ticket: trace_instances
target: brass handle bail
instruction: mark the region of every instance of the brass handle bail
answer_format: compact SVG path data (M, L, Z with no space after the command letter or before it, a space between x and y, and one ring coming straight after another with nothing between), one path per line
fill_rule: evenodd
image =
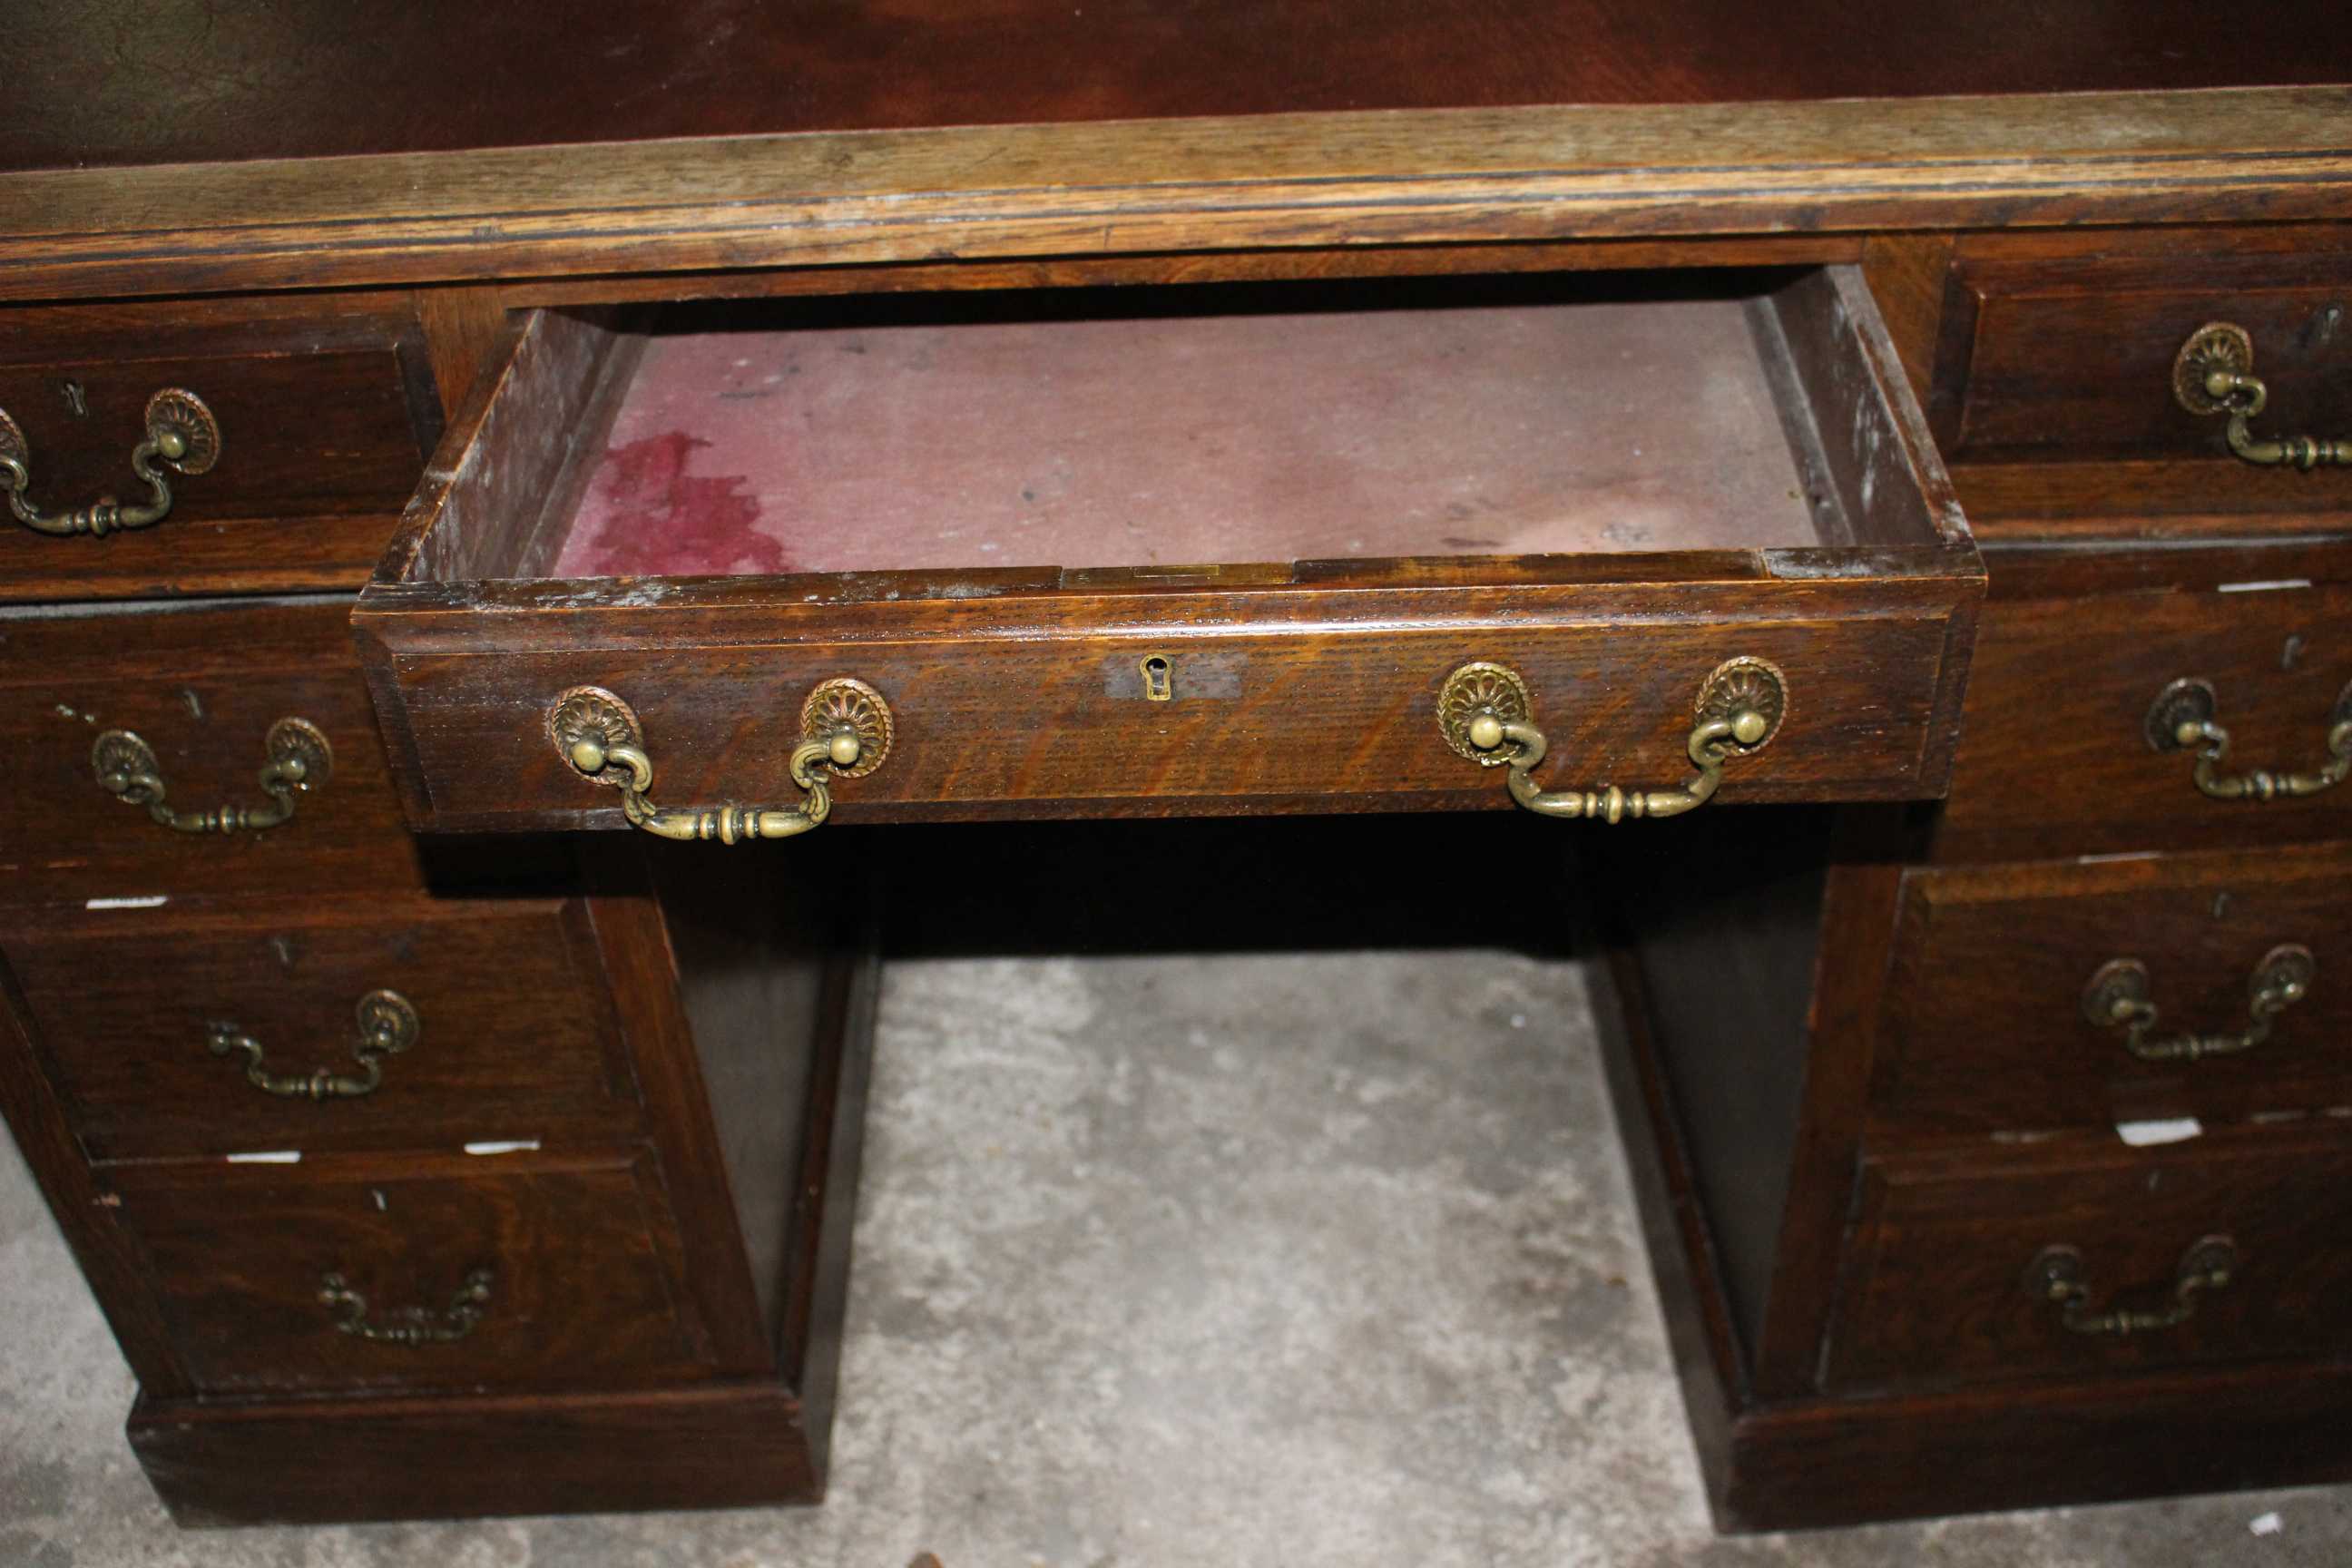
M635 713L619 696L602 687L582 686L563 692L548 712L548 734L569 766L583 778L621 789L624 816L633 826L680 841L716 839L726 844L796 836L824 824L832 810L830 780L863 777L885 762L894 740L895 719L877 689L851 677L820 682L804 702L801 714L802 739L788 758L788 773L805 798L795 807L745 806L731 803L716 807L665 809L651 799L655 771Z
M2217 698L2212 685L2201 679L2182 678L2168 684L2158 694L2144 721L2144 732L2152 751L2166 752L2202 746L2191 777L2199 791L2211 799L2260 802L2312 795L2332 788L2352 774L2352 682L2343 688L2329 715L2325 744L2330 761L2313 770L2291 773L2257 769L2229 774L2221 771L2231 746L2229 732L2216 721Z
M168 805L155 752L142 738L131 731L115 729L102 732L92 745L91 763L100 787L128 804L144 806L154 823L186 833L259 831L283 825L295 816L297 795L324 787L332 773L332 748L323 731L305 719L289 716L277 721L264 737L266 760L257 780L273 805L254 809L226 805L209 811L182 812Z
M2189 1032L2163 1038L2151 1038L2159 1017L2147 968L2137 959L2113 959L2095 972L2081 996L2085 1019L2103 1028L2125 1028L2125 1048L2137 1060L2154 1063L2192 1062L2210 1057L2241 1054L2270 1040L2277 1016L2305 997L2315 976L2315 961L2310 950L2298 944L2283 944L2272 949L2257 964L2249 979L2249 1025L2232 1035Z
M1523 678L1506 665L1480 660L1454 669L1441 689L1437 713L1442 735L1455 752L1484 766L1507 765L1507 788L1515 801L1528 810L1558 817L1591 817L1609 821L1681 815L1706 803L1719 788L1726 763L1760 751L1778 734L1788 710L1787 681L1778 668L1760 658L1744 656L1727 660L1704 679L1694 704L1695 723L1685 747L1696 772L1673 790L1629 791L1610 784L1585 790L1545 790L1532 776L1548 753L1548 740L1531 720L1531 697Z
M163 468L186 476L202 475L216 464L222 446L218 425L208 406L194 393L178 387L158 390L145 405L143 433L130 456L132 471L149 489L148 501L124 506L110 495L63 514L46 512L29 500L31 445L16 421L0 409L0 490L5 490L9 508L19 521L41 533L60 537L84 535L100 539L113 532L147 528L162 521L170 512L173 496Z
M319 1100L370 1096L383 1081L383 1058L409 1049L420 1033L421 1022L415 1005L397 992L381 988L362 995L355 1008L358 1036L351 1049L362 1068L359 1076L338 1075L322 1067L307 1075L278 1075L266 1069L264 1047L233 1022L215 1022L207 1028L208 1049L216 1057L243 1053L245 1079L256 1088L273 1096Z
M2030 1263L2023 1284L2028 1294L2060 1306L2060 1321L2065 1329L2076 1334L2122 1336L2176 1328L2194 1318L2200 1296L2229 1287L2238 1266L2233 1240L2217 1234L2200 1238L2184 1252L2175 1272L2169 1302L2161 1309L2135 1310L2116 1308L2095 1313L2089 1305L2092 1292L2080 1249L2064 1244L2043 1247Z
M334 1325L339 1332L370 1342L411 1346L452 1342L467 1338L482 1320L492 1299L493 1273L486 1268L477 1268L467 1273L446 1308L436 1310L417 1305L390 1310L379 1319L371 1317L370 1302L338 1271L322 1275L318 1300L335 1315Z
M2352 465L2352 440L2294 436L2258 439L2250 431L2250 421L2262 413L2267 403L2267 385L2252 374L2253 348L2249 332L2230 322L2211 322L2200 328L2186 341L2175 358L2172 379L2176 400L2189 412L2202 416L2227 414L2226 438L2231 450L2242 460L2256 465L2292 467L2306 471L2322 465Z

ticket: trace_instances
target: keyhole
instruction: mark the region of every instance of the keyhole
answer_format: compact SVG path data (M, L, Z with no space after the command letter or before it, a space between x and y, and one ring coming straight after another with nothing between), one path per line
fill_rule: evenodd
M1168 657L1155 654L1144 658L1139 664L1145 695L1148 700L1156 701L1172 700L1172 663Z
M2283 647L2281 668L2283 671L2293 671L2305 647L2305 638L2299 635L2289 635Z
M67 379L61 383L60 390L70 413L76 417L87 417L88 411L84 386L78 380Z

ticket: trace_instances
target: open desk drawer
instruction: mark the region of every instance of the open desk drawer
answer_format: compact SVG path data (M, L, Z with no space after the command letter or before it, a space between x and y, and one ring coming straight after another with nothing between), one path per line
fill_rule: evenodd
M1982 568L1874 309L1853 268L1790 273L1116 291L761 302L682 309L627 325L545 310L520 317L436 458L355 621L413 824L436 832L650 826L674 837L778 837L838 810L857 818L1505 806L1512 791L1565 815L1662 815L1707 798L1772 801L1936 796L1945 788Z

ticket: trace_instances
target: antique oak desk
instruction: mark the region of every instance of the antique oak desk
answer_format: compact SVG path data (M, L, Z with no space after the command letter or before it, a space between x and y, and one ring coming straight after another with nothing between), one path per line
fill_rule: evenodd
M865 851L912 819L1486 810L1516 814L1525 868L1423 869L1434 898L1517 893L1538 921L1598 905L1625 1026L1615 1068L1683 1377L1720 1521L1738 1529L2352 1475L2352 38L2336 7L1796 5L1656 0L828 6L698 0L663 8L421 4L386 12L37 4L12 22L0 157L0 1103L142 1385L129 1439L174 1514L191 1523L813 1500L833 1403L873 979L857 909Z

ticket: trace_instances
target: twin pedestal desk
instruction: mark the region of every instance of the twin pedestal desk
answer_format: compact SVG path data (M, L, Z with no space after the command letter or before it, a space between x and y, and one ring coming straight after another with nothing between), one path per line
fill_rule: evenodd
M29 118L0 133L0 1103L139 1379L129 1441L184 1523L814 1501L825 1469L874 994L870 852L902 821L1486 810L1517 814L1521 865L1399 865L1433 900L1517 898L1544 924L1582 902L1612 956L1612 1071L1700 1455L1725 1528L1772 1527L2352 1476L2352 97L2287 44L2333 31L2183 13L2144 45L2052 37L2029 68L1932 16L1763 19L1689 1L1633 30L1501 3L1454 21L1369 4L1343 33L1283 5L1167 19L1023 5L918 26L855 9L805 34L737 5L724 47L574 18L562 68L524 66L533 7L302 39L155 36L142 114L65 38L33 42Z

